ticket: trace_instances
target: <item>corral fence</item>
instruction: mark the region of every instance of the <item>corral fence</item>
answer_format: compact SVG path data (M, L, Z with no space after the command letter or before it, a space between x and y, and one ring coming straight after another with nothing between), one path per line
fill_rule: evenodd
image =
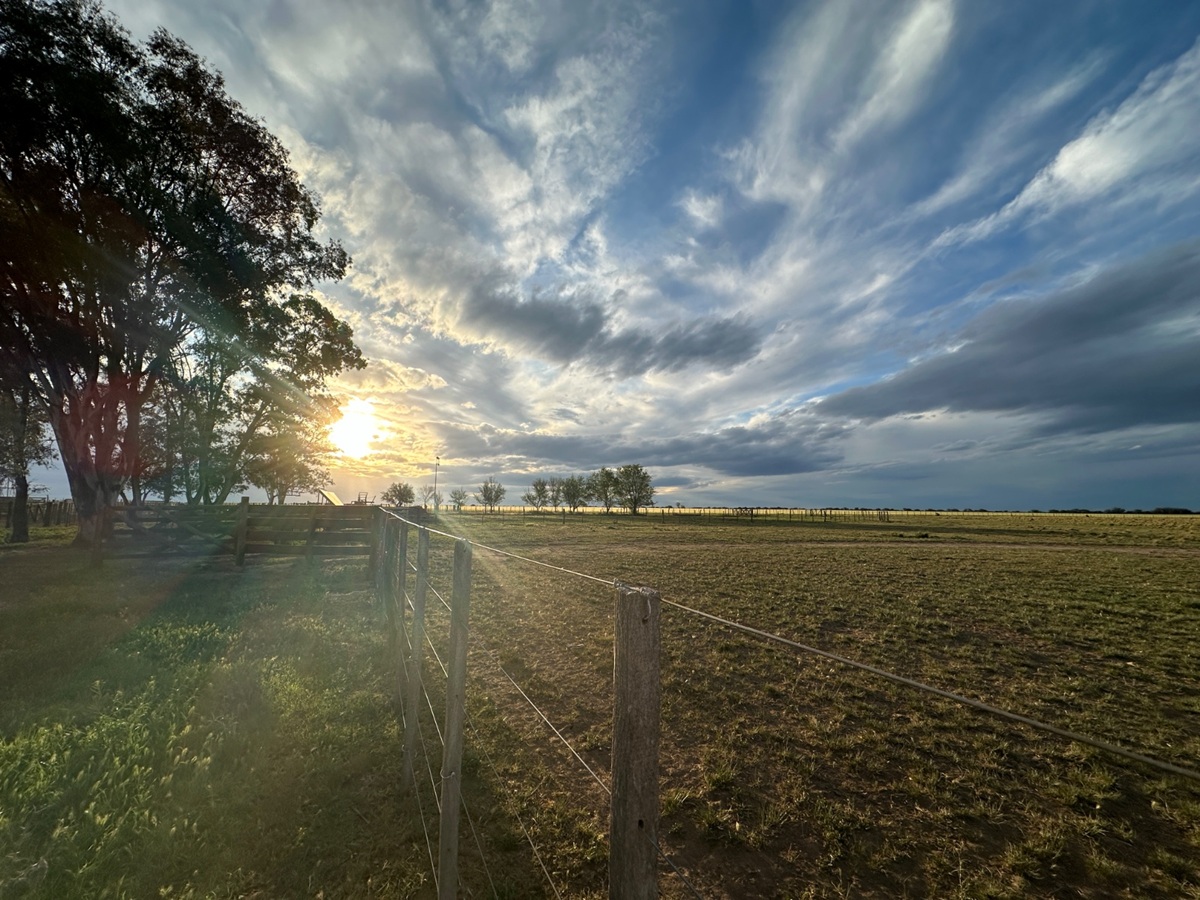
M73 500L51 500L31 497L27 502L28 521L31 526L38 525L45 527L71 525L76 524L77 520ZM11 528L15 505L15 499L11 497L0 497L0 519L5 529Z
M379 508L373 518L370 568L374 590L384 615L389 645L397 664L397 690L403 722L403 778L419 809L438 900L459 896L459 834L470 832L483 858L484 851L462 787L464 724L473 728L466 706L468 642L478 640L470 634L470 604L474 550L494 554L606 585L612 588L615 608L611 764L611 784L606 784L506 670L500 669L520 695L609 796L609 896L613 898L657 898L660 858L693 896L702 896L659 845L659 778L661 611L663 605L682 615L704 620L787 652L816 656L937 698L1102 751L1191 782L1200 782L1200 772L951 692L666 599L653 589L622 584L488 546ZM452 545L452 589L448 599L433 586L430 546L435 539ZM427 631L429 607L445 610L449 633L443 658ZM444 680L445 706L440 720L429 692L431 674L439 669ZM561 896L524 823L519 823L554 894ZM432 722L441 750L439 765L423 727L422 718ZM436 809L425 807L418 781L431 791ZM444 566L450 555L445 544L439 556Z
M312 558L368 556L372 551L377 507L362 505L331 506L322 504L286 505L251 504L247 496L240 503L210 506L161 504L115 507L111 517L112 530L105 540L104 553L115 556L143 556L178 555L233 556L237 565L243 565L247 555L292 556ZM421 509L405 510L410 517L421 517Z

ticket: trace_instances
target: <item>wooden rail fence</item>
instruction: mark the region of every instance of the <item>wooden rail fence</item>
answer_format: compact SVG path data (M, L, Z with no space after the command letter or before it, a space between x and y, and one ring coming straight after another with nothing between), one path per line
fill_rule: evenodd
M159 504L116 508L113 512L111 535L106 539L105 553L118 556L191 555L233 555L240 566L248 555L323 557L367 556L375 550L375 524L381 508L367 505L254 505L244 496L240 504L209 507Z

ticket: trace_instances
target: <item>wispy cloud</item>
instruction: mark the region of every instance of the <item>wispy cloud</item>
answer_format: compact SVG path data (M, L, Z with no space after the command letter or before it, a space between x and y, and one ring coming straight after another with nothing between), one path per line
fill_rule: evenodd
M1200 41L1187 54L1147 75L1135 92L1114 110L1096 115L1078 137L1061 148L1051 163L1036 174L1016 197L995 213L944 232L936 242L940 246L981 240L1026 217L1048 217L1106 195L1118 194L1120 200L1168 200L1175 203L1193 195L1200 186L1195 169L1200 152L1194 126L1195 110L1200 107Z
M866 79L859 102L833 133L833 143L842 153L870 133L903 120L921 100L949 45L953 27L953 4L948 0L922 0L913 6L890 37Z

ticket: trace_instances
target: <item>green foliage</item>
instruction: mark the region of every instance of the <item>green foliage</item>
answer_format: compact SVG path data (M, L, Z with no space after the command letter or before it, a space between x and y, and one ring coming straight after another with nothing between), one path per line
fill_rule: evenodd
M14 378L7 381L0 379L0 480L28 475L32 466L48 464L56 457L49 428L50 424L44 404L40 402L32 382L27 378Z
M401 796L397 754L400 738L387 694L394 685L372 606L356 588L365 580L361 566L268 565L240 572L182 571L142 572L116 559L98 577L61 549L51 597L39 597L35 581L21 581L0 612L0 693L23 682L22 703L0 703L0 895L6 898L274 896L413 896L430 880L418 817ZM54 668L57 678L26 680L15 670L10 644L24 648L20 666ZM124 616L121 629L108 628L109 620ZM40 607L50 605L43 628ZM64 638L73 652L63 660ZM122 605L121 593L136 594Z
M614 506L619 505L619 483L616 473L607 467L603 467L588 478L588 494L602 505L606 512L611 512Z
M616 473L616 495L621 505L635 515L644 507L652 505L655 492L650 475L637 463L620 466Z
M463 508L469 499L469 493L465 488L459 487L452 490L449 495L452 504L456 512L461 512Z
M580 475L572 475L560 481L560 488L562 499L571 512L576 512L588 502L592 497L587 478Z
M475 496L478 502L490 511L494 511L500 504L506 494L506 488L490 476L481 485Z
M548 504L550 497L549 484L547 480L543 478L535 478L531 483L531 489L521 496L522 501L534 507L535 511L539 512Z
M224 82L187 46L161 29L137 45L99 5L85 0L3 0L0 9L0 166L5 175L0 211L0 370L34 378L48 405L85 537L95 537L101 513L131 480L138 496L144 463L180 469L179 478L194 491L188 498L218 503L245 475L240 466L252 438L275 416L307 416L304 398L317 392L326 375L362 363L347 329L310 292L317 281L342 278L350 259L339 245L317 241L318 201L300 183L280 142L226 93ZM142 418L149 402L171 403L161 416L158 455L143 451Z
M382 499L385 505L396 506L411 506L415 500L415 491L411 484L398 482L394 482L382 495Z

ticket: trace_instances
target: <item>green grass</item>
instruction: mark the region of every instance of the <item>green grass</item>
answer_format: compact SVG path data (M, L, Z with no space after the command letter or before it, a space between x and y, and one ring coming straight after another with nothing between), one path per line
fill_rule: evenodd
M97 573L84 553L35 547L3 558L0 573L16 590L6 593L0 616L0 897L217 897L256 896L411 896L429 879L416 842L421 825L398 795L397 723L389 700L386 659L361 570L259 562L237 572L227 561L151 566L126 560L107 561Z
M400 788L401 734L392 662L361 564L252 560L240 571L229 561L107 561L98 572L59 535L35 534L35 542L0 556L0 897L432 897L426 841L412 796ZM1200 786L730 631L665 606L661 844L706 897L1200 897ZM1195 768L1200 762L1200 521L1195 517L972 516L961 514L879 522L693 521L660 517L442 517L444 529L593 575L651 585L673 600ZM611 749L612 589L475 549L465 794L484 846L483 860L463 830L463 882L474 896L552 896L519 823L524 823L563 896L603 897L607 882L607 797L512 688L499 667L514 677L604 779ZM449 541L434 539L434 588L449 597ZM430 634L444 656L446 614L431 599ZM664 867L663 896L690 896Z

